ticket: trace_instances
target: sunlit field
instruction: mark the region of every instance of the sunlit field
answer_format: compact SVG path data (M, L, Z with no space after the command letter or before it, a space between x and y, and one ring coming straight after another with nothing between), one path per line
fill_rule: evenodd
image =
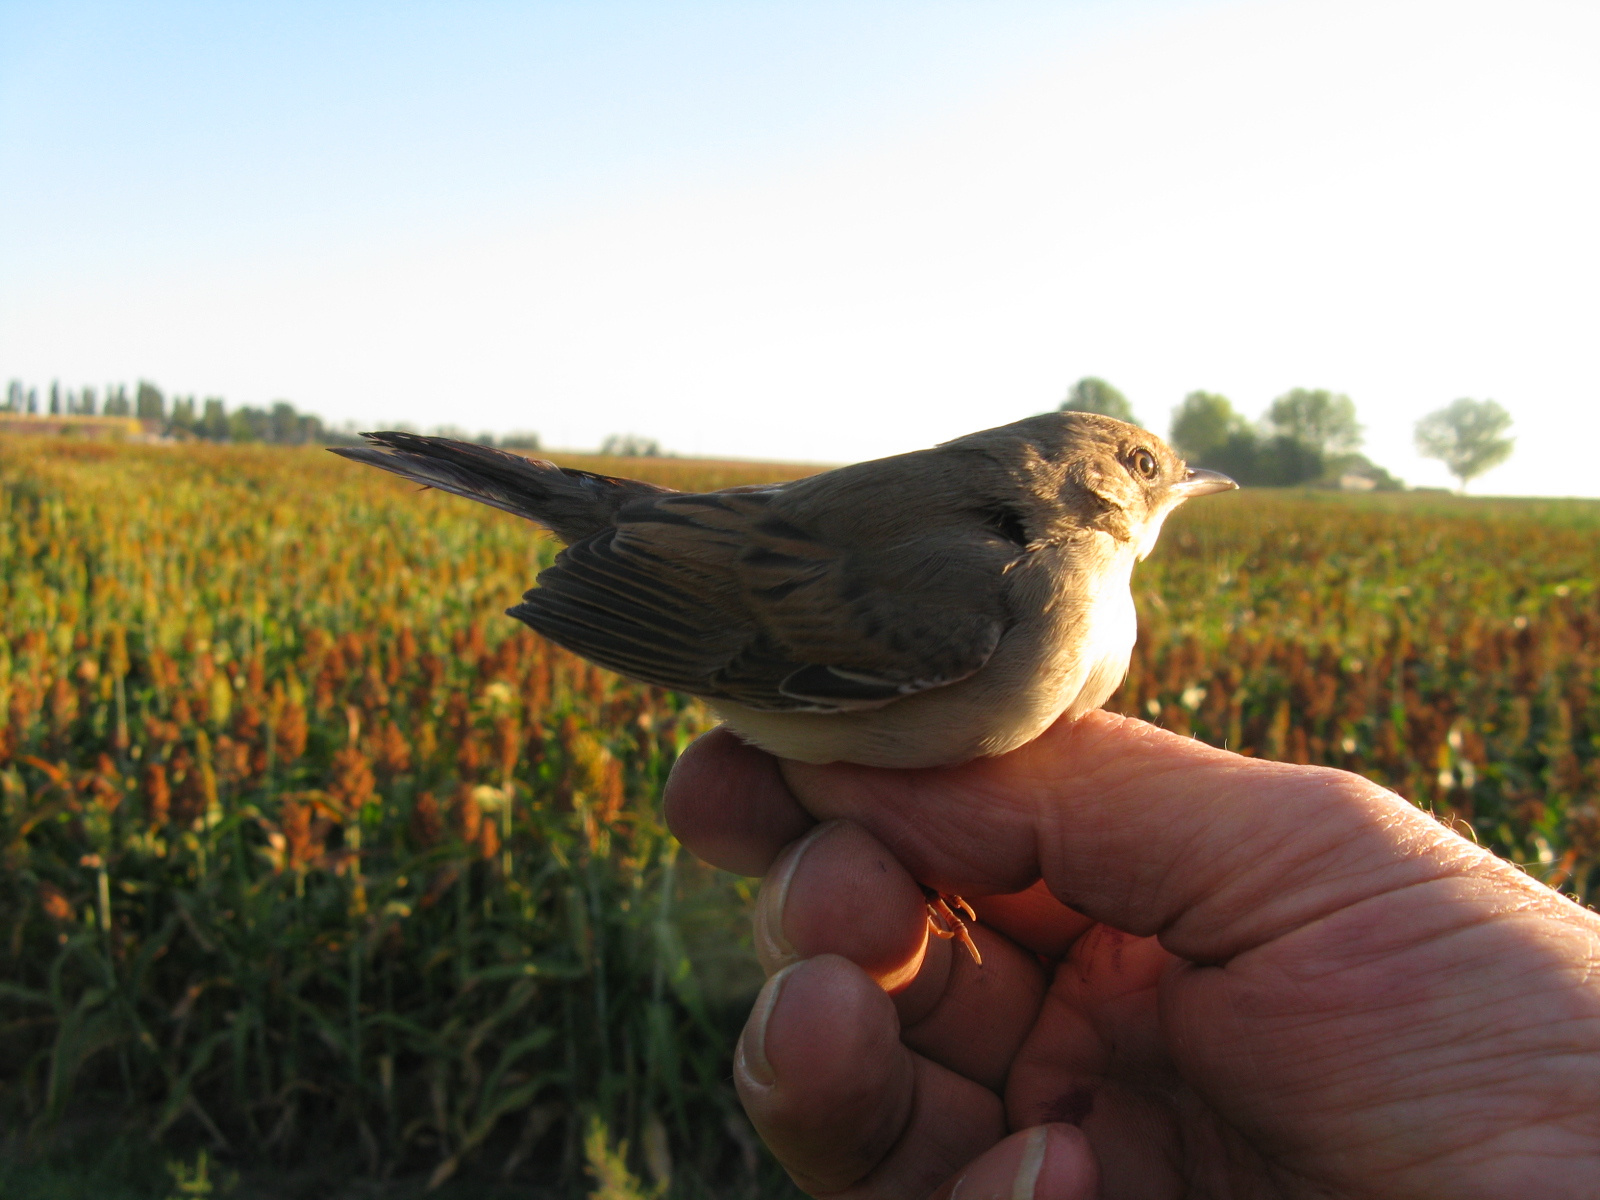
M0 907L0 1108L15 1154L89 1121L112 1137L154 1138L170 1157L289 1172L314 1159L345 1175L483 1190L503 1178L526 1194L587 1195L600 1168L641 1196L779 1196L778 1175L740 1114L728 1077L732 1041L759 980L747 949L745 913L754 885L699 866L663 830L656 797L676 753L711 722L698 703L594 669L503 616L557 547L519 520L311 450L216 446L114 446L15 438L0 442ZM1111 706L1247 754L1343 767L1379 780L1581 900L1600 884L1600 503L1247 491L1186 506L1134 578L1142 631L1131 674ZM565 458L561 461L697 490L793 476L801 467Z

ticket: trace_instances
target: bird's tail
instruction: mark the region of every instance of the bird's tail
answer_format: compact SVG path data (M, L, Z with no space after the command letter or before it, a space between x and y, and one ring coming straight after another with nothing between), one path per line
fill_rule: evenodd
M387 431L362 434L369 446L329 448L335 454L397 474L420 484L486 504L541 524L570 544L612 525L616 510L629 500L672 491L654 484L590 473L488 447L439 437Z

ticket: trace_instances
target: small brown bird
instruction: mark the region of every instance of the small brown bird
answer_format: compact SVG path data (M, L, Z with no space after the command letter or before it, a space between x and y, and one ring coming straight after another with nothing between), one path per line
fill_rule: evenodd
M372 446L332 452L538 522L568 544L510 614L558 644L620 674L702 697L739 735L777 755L808 762L846 761L884 767L926 767L1003 753L1032 739L1065 713L1072 718L1101 705L1124 678L1135 634L1130 570L1152 550L1165 517L1184 499L1237 486L1213 471L1189 469L1158 437L1136 426L1094 414L1059 411L969 435L934 448L849 466L792 482L696 494L565 468L487 447L400 432L365 433Z
M700 696L741 736L777 755L808 762L845 761L883 767L927 767L1003 753L1034 738L1063 714L1073 718L1104 703L1126 674L1137 623L1129 585L1133 564L1149 554L1169 513L1185 499L1238 486L1219 473L1188 468L1159 438L1131 424L1095 414L1060 411L969 435L934 448L850 466L792 482L697 494L566 468L487 447L399 432L365 433L372 445L332 452L538 522L568 544L509 615L595 663L636 679ZM929 893L930 926L981 959L956 909L973 914L961 898Z

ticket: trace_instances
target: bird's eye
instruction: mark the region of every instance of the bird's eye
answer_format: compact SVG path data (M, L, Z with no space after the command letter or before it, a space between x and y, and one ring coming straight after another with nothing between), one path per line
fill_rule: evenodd
M1142 448L1134 451L1130 458L1130 463L1133 469L1137 474L1146 479L1154 479L1158 473L1158 465L1155 458L1151 452Z

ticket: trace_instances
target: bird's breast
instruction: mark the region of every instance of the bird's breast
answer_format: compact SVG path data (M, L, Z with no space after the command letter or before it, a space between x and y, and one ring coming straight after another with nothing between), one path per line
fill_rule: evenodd
M1040 573L1036 594L1019 597L1019 608L1033 615L1022 618L1012 632L1017 644L1007 654L1017 662L1010 681L1022 702L1027 703L1035 734L1066 712L1074 717L1102 704L1122 681L1136 636L1136 613L1130 591L1132 556L1123 549L1112 552L1096 540L1087 552L1078 547L1070 558Z

